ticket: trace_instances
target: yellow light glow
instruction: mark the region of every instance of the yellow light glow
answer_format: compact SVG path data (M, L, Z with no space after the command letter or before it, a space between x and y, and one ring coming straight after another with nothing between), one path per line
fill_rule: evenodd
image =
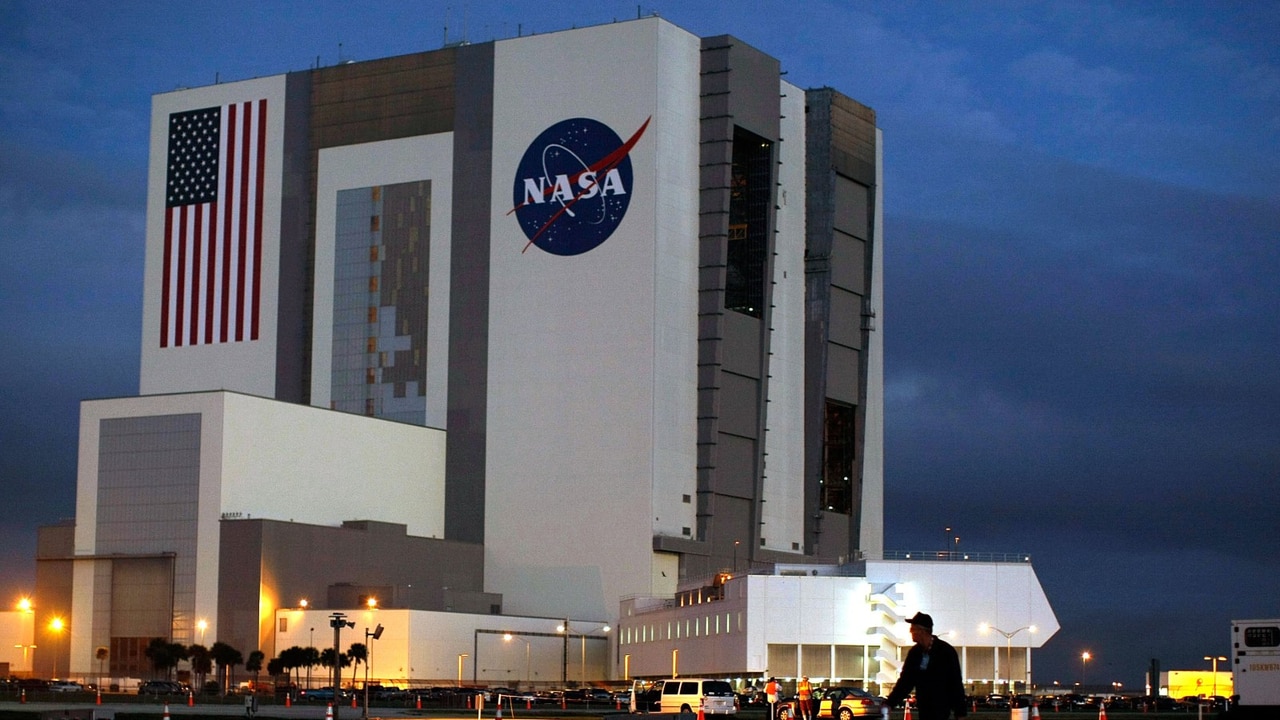
M52 631L59 632L63 631L64 625L63 621L60 617L56 617L51 620L49 627Z
M24 612L31 612L32 608L32 604L29 598L24 597L19 600L17 604L17 610Z
M309 604L307 599L304 598L299 601L299 607L304 609L308 607L308 603Z
M373 597L369 597L366 604L368 608L372 609L377 607L377 599Z

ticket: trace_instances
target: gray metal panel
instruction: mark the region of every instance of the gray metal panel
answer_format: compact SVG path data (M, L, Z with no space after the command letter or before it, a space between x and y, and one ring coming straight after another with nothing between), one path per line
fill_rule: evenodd
M834 212L833 224L836 229L864 240L869 238L869 188L848 178L837 175L835 179Z
M310 403L310 340L312 319L309 301L309 284L312 280L306 263L298 261L307 256L314 211L314 196L309 191L309 141L311 74L306 72L287 74L283 145L283 162L281 182L280 248L277 324L277 350L275 399L289 402Z
M828 344L828 361L826 377L827 397L851 405L860 405L859 389L860 355L859 351L834 344ZM860 456L858 462L860 468Z
M866 270L867 264L866 243L837 230L832 232L831 245L831 285L862 295L867 293L865 289L869 279ZM860 308L855 316L861 313Z
M853 349L860 349L862 341L861 318L862 297L834 286L830 293L831 319L829 341Z
M447 421L445 534L448 539L480 543L484 541L484 526L489 288L490 205L493 111L493 43L460 47L457 53L454 150L449 358L449 404Z
M169 617L158 618L158 605L146 604L125 588L113 589L112 625L118 621L131 628L152 627L158 623L169 630L163 635L185 637L191 630L195 608L196 557L202 415L195 413L103 419L99 425L99 464L95 551L98 555L152 553L174 553L163 574L172 579L164 598ZM162 580L156 568L144 568L134 580L151 585ZM116 610L139 615L116 616ZM113 573L113 582L118 580L118 568Z

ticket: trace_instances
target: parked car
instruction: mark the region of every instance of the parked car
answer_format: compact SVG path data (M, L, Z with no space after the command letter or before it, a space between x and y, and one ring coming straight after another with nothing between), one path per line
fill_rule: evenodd
M75 693L82 692L86 689L80 683L73 681L54 681L49 684L48 689L50 692L61 693Z
M703 713L708 715L720 714L731 715L738 713L739 698L727 681L711 679L691 678L672 678L655 681L643 694L637 694L637 707L642 701L647 709L667 713L695 712L701 707Z
M864 689L855 687L839 686L816 690L814 694L816 704L814 718L833 718L833 720L847 720L854 717L878 715L884 698L872 694ZM796 698L793 696L781 702L778 712L779 720L792 720L800 715Z
M323 688L303 689L298 691L298 697L299 701L332 703L343 700L347 700L351 697L348 691L343 690L336 693L332 687L321 687Z
M174 695L186 694L188 692L185 686L178 682L166 680L150 680L144 682L139 685L138 690L139 695L155 696Z

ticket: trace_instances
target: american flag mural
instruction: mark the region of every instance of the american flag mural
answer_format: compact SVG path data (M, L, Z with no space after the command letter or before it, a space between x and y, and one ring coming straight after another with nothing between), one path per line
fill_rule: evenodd
M263 213L263 175L266 139L267 99L174 113L169 116L168 148L160 321L160 347L183 346L257 340L259 335Z

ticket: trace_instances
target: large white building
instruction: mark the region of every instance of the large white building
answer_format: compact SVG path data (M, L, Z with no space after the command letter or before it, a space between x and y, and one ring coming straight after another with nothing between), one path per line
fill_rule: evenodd
M482 682L517 680L511 666L480 662L509 652L508 630L526 639L526 680L572 681L570 640L579 641L579 681L665 673L677 639L691 671L740 676L822 665L840 676L882 682L905 635L904 613L920 605L942 618L940 582L966 587L953 627L977 648L1007 644L970 635L977 622L1037 624L1036 646L1058 629L1028 563L1017 564L1011 587L971 581L988 570L962 561L920 574L924 565L883 561L881 140L873 111L828 88L805 90L785 82L779 61L729 36L700 38L656 17L164 93L153 98L140 396L84 402L75 528L50 528L40 548L41 612L67 614L70 632L38 640L64 647L72 672L94 672L100 647L115 678L146 674L145 646L154 637L274 653L313 637L331 612L363 613L370 597L391 633L374 649L374 675L412 682L460 676ZM751 632L714 649L707 631L670 635L640 615L693 611L652 605L711 587L737 591L742 617L726 617L724 633ZM840 621L784 633L774 621L779 582L811 598L802 615ZM862 578L789 577L779 569L805 566L815 574L862 573ZM535 648L560 661L534 678ZM565 57L592 58L569 74L553 71Z

